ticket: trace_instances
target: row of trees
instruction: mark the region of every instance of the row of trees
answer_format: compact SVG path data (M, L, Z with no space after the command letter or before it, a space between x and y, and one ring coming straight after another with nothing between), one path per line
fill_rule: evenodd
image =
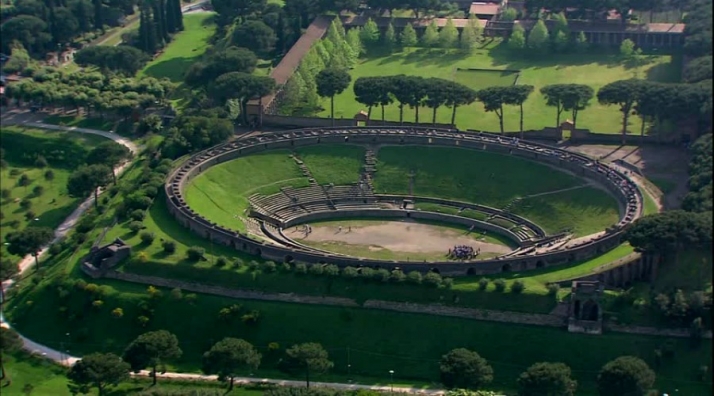
M89 393L94 387L101 396L110 388L128 380L130 371L150 369L154 385L157 380L157 373L164 370L165 364L180 357L184 354L175 335L164 330L143 333L126 347L121 357L111 353L93 353L86 355L69 369L67 376L71 382L69 386L72 393ZM201 365L203 373L217 376L220 381L228 382L228 392L233 389L235 377L256 371L260 367L263 356L254 345L242 339L228 337L217 342L203 354ZM623 356L609 362L602 367L597 377L597 390L600 395L646 395L654 384L655 374L643 360L632 356ZM476 352L463 348L457 348L443 355L439 362L440 380L448 389L481 390L493 381L494 371L487 361ZM527 368L517 379L518 394L522 396L549 395L571 396L575 394L578 384L568 366L562 363L538 362ZM285 350L285 356L280 363L283 370L304 376L308 389L312 375L325 373L334 367L327 351L319 343L304 343L294 345ZM2 352L8 353L20 349L22 344L17 334L10 329L1 328ZM268 349L273 351L272 344Z
M158 50L164 47L171 39L171 35L184 30L183 15L181 9L181 0L154 0L152 3L146 2L141 5L140 23L138 33L137 42L134 44L140 49L148 54L153 54Z
M483 31L477 18L471 17L464 28L459 32L452 19L448 18L444 27L439 29L434 19L430 22L420 39L418 37L416 31L411 24L407 24L398 35L390 21L383 35L376 24L370 17L363 27L356 29L362 42L367 49L392 50L400 47L407 48L420 46L426 48L459 48L465 51L472 51L481 40Z
M552 12L559 12L569 9L569 12L579 19L591 19L589 20L602 19L612 9L618 10L624 21L628 16L628 10L633 9L640 11L661 11L671 9L680 9L682 5L680 1L670 0L597 0L593 1L589 0L526 0L525 5L526 12L529 16L536 17L540 15L541 9L546 9Z
M543 20L538 20L531 30L527 34L523 27L519 24L514 24L513 30L507 42L509 49L518 52L527 49L529 54L536 56L542 56L544 52L551 50L562 53L573 51L583 52L588 48L588 43L585 35L582 31L572 40L567 20L563 13L555 14L555 22L552 31L549 31Z

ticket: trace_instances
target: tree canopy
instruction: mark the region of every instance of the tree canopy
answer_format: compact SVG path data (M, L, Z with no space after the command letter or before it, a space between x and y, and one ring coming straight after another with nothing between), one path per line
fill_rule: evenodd
M601 396L627 395L638 396L646 396L654 384L655 380L655 374L644 361L636 357L630 356L621 356L603 366L597 378L597 387L598 391Z
M260 364L261 356L253 345L242 339L230 338L225 338L212 346L210 350L204 353L202 371L207 374L216 374L221 381L229 380L229 391L233 389L234 379L242 370L256 370Z
M316 343L304 343L291 346L286 352L290 365L304 373L307 387L309 388L310 384L310 374L320 374L326 372L334 366L333 362L329 360L328 354L320 344Z
M570 396L574 395L577 388L577 382L572 378L571 369L566 365L562 363L557 363L541 362L531 365L525 372L521 373L518 379L519 396L541 396L545 395L562 396Z
M486 360L477 353L464 348L457 348L442 356L439 365L441 382L448 388L456 388L477 390L493 381L493 370Z
M130 365L131 369L135 371L144 369L150 366L153 383L156 384L157 378L157 369L167 362L166 361L179 358L183 353L179 346L177 337L173 334L165 330L159 330L142 334L133 341L124 351L123 359Z
M101 396L108 387L115 386L129 378L130 365L122 360L120 357L111 353L93 353L86 355L72 366L67 374L68 378L71 382L69 386L73 392L84 393L88 393L92 387L97 388L99 396Z
M35 256L36 268L39 268L39 263L38 256L40 249L54 239L54 231L47 227L28 227L20 231L10 233L6 235L7 251L11 254L22 256L29 254Z

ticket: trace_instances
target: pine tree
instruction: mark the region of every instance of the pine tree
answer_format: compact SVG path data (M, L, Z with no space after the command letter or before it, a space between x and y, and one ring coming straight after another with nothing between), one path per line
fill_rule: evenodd
M383 39L384 46L391 50L395 47L397 39L396 37L396 33L394 27L391 22L390 22L384 34Z
M157 42L155 26L151 13L150 7L143 7L140 14L139 37L138 35L139 48L149 54L154 54L157 49Z
M379 42L380 34L379 28L375 22L370 18L369 18L363 27L360 32L360 38L362 43L367 49L371 48Z
M365 53L365 50L360 38L360 27L351 28L351 29L347 31L346 36L346 41L349 45L356 56L359 56Z
M401 46L406 48L411 47L415 47L418 43L417 35L415 30L411 24L407 24L401 33L400 38L400 42Z
M169 33L167 29L165 8L165 4L166 0L155 0L155 4L154 17L157 24L158 32L157 30L158 37L160 37L164 43L168 43L170 41L170 37Z
M459 44L460 48L465 51L469 52L473 50L477 44L479 40L480 32L480 25L477 18L470 17L467 24L462 31Z
M525 33L524 29L519 25L514 25L514 27L510 37L509 38L507 44L510 50L518 51L524 49L526 44Z
M563 12L559 12L554 18L555 22L552 34L553 33L554 37L556 36L558 32L564 32L567 36L569 32L568 23L568 22Z
M575 41L575 47L576 51L580 52L584 52L588 49L588 44L587 39L584 33L584 32L581 31L578 35Z
M428 48L432 48L437 46L439 42L439 35L438 28L435 21L433 20L427 27L421 39L422 46Z
M103 20L104 22L103 5L102 0L93 0L94 12L94 28L98 30L102 30L102 34L104 30L103 26L104 26Z
M569 39L566 33L562 31L558 31L555 36L553 40L553 45L556 52L566 52L569 48Z
M164 12L166 25L166 30L168 34L172 34L176 32L176 25L174 9L175 5L175 1L171 0L167 0L165 4L165 8Z
M172 0L175 4L173 8L175 24L176 24L176 30L179 31L184 31L183 16L181 2L181 0Z
M452 19L448 17L446 24L439 33L439 45L443 48L451 48L455 47L458 42L459 38L459 33L457 28L456 28Z
M543 20L539 20L532 29L529 33L527 41L527 47L535 52L542 53L547 47L549 37L548 30Z

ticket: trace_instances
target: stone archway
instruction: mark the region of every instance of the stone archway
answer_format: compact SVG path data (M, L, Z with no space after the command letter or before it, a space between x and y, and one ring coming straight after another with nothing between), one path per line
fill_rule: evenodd
M536 268L543 268L545 267L545 263L541 260L538 260L536 264Z
M476 272L475 268L471 267L470 269L469 267L466 273L466 275L468 275L472 276L476 274Z
M597 303L591 299L588 299L582 306L582 312L581 319L589 321L597 321L599 316L599 308Z
M429 272L431 272L435 273L440 274L440 270L439 269L434 267L435 268L431 268Z
M501 272L506 273L506 272L510 272L512 269L511 265L507 263L508 264L504 264L501 268Z
M256 248L254 251L254 255L255 255L262 258L262 252L260 248Z
M290 255L286 255L284 258L284 263L292 264L294 260L294 258Z

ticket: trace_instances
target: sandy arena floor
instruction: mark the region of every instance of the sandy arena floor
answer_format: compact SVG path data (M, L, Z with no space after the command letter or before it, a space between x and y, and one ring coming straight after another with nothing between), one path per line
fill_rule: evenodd
M355 254L355 248L361 247L368 250L365 253L383 250L405 253L432 253L438 255L444 255L448 250L456 245L467 245L477 249L481 248L481 253L504 254L513 250L503 245L481 241L477 239L480 235L475 233L466 236L466 230L462 231L448 227L419 223L407 220L399 221L360 221L331 222L312 225L312 233L305 237L299 226L285 231L287 236L312 246L323 246L356 245L350 247L349 252L339 252L339 247L332 249L337 253Z

